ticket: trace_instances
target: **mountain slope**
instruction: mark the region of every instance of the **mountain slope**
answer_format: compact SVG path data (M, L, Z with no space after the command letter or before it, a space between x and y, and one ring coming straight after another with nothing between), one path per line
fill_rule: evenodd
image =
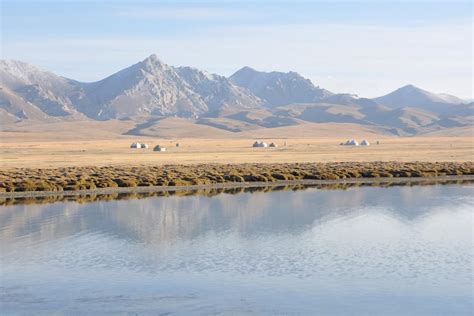
M436 112L445 113L462 111L465 107L462 100L456 97L445 94L438 94L427 91L411 85L407 85L384 96L372 99L377 103L385 105L391 108L414 107Z
M156 55L152 55L144 60L118 72L102 80L91 83L82 83L54 75L22 62L3 61L0 65L0 77L3 87L8 88L23 99L35 105L48 116L66 116L78 113L84 114L89 118L101 120L116 119L132 119L153 116L166 116L197 117L210 112L221 110L232 110L251 109L259 106L263 102L247 90L233 84L226 77L208 74L202 71L188 67L172 67L160 61Z
M294 72L282 73L284 72L259 72L249 67L245 67L234 73L230 78L231 82L247 89L257 96L266 101L267 107L275 107L295 103L314 103L333 94L328 91L314 86L311 81Z
M130 133L156 133L153 129L174 126L168 122L182 122L174 125L188 128L190 121L204 131L224 131L228 133L272 128L269 133L277 128L303 125L309 123L331 123L358 124L399 135L412 135L469 126L474 123L474 103L466 104L461 99L445 94L436 94L411 86L405 86L385 96L373 99L362 98L349 94L335 94L315 86L307 79L294 72L260 72L245 66L229 78L188 67L174 67L161 62L155 54L100 81L84 83L62 77L23 62L15 61L0 61L0 121L2 125L21 125L75 121L98 121L119 120L130 125ZM186 118L191 120L165 120L173 117ZM167 130L166 134L171 135L174 131Z
M76 110L71 97L76 98L84 94L80 84L72 80L61 77L47 71L42 70L36 67L20 61L2 61L0 63L0 78L1 88L4 89L9 96L10 108L24 107L19 103L27 102L32 104L43 112L47 116L56 116L60 117L75 116L81 116ZM11 96L16 93L16 97Z
M359 98L358 96L349 94L334 94L321 100L322 103L338 104L342 105L358 107L373 107L378 105L378 103L373 100L366 98Z
M207 73L191 67L176 67L174 69L179 76L199 95L206 104L209 112L230 110L233 112L246 109L251 109L259 106L262 104L262 100L255 96L249 91L247 89L234 85L227 77Z
M13 91L6 87L2 87L0 90L0 109L4 110L5 119L8 117L15 122L22 120L29 119L41 121L51 119L51 117L45 113L35 105L27 101Z
M207 112L207 106L200 96L179 76L173 68L161 62L155 54L146 59L114 74L100 81L83 85L86 92L86 98L78 101L78 109L91 117L99 119L107 119L116 118L123 119L146 115L169 115L192 116Z

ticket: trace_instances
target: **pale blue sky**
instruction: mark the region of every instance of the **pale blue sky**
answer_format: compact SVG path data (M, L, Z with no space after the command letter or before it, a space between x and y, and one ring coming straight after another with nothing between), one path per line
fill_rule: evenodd
M445 92L472 99L472 58L473 42L472 21L473 7L471 1L362 1L111 1L17 1L1 0L2 58L23 60L67 77L83 81L98 80L155 53L165 62L172 65L189 65L223 75L229 75L245 65L261 70L296 71L311 79L315 84L336 92L348 92L370 97L381 95L406 84L413 84L435 92Z

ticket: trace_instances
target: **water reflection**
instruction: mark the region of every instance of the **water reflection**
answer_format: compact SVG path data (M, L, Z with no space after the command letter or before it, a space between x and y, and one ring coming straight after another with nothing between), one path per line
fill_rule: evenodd
M382 187L405 186L441 185L458 184L465 184L474 183L474 180L470 179L442 180L432 179L419 179L421 180L395 182L391 181L361 182L357 182L310 184L286 185L246 187L220 188L213 188L189 190L173 190L149 192L141 192L102 194L55 195L37 197L0 197L0 206L23 204L41 204L59 202L73 202L84 203L98 201L137 199L152 197L186 196L201 195L209 197L224 193L229 194L284 191L291 191L304 190L314 188L324 190L346 190L350 188L361 187Z
M158 192L151 194L92 197L70 201L65 197L52 203L38 204L12 203L0 209L0 238L2 273L0 295L4 310L13 313L49 314L53 311L68 314L80 311L87 314L101 314L106 311L145 314L171 313L186 314L199 313L260 314L287 313L310 314L344 314L349 310L357 314L470 314L472 310L472 211L474 207L473 184L457 184L420 186L361 186L346 184L341 191L332 186L257 188L187 192Z
M360 183L302 186L256 187L186 191L175 191L102 195L70 196L60 196L39 198L9 199L9 206L0 211L1 237L27 236L34 240L72 235L81 231L105 231L118 237L148 243L167 243L176 238L191 238L209 231L222 231L233 229L246 234L260 233L270 231L302 230L315 223L323 223L333 218L348 216L361 210L382 205L391 215L401 220L415 219L439 207L439 197L446 191L460 189L451 183L441 182L448 187L430 185L413 187L414 183L385 183ZM356 190L359 186L376 188L371 190ZM33 205L43 203L48 204L54 201L56 205ZM447 200L445 207L449 210L449 204L453 201ZM80 205L86 202L96 202L89 205Z

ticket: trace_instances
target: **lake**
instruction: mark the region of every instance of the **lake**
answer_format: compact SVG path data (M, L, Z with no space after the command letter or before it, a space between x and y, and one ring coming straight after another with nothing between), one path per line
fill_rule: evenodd
M123 198L83 201L57 201L53 203L14 203L0 207L1 286L0 293L2 315L74 315L89 314L160 315L219 314L230 315L253 314L344 315L471 315L473 311L473 237L474 184L371 187L364 186L341 189L307 188L303 190L288 188L269 190L230 190L226 192L191 195L179 194L141 198Z

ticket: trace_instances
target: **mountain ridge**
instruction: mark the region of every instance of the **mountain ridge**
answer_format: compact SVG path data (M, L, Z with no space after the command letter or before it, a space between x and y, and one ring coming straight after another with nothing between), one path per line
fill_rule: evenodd
M99 81L86 83L63 77L21 61L0 60L0 122L4 125L39 121L50 122L74 120L130 120L140 124L151 122L161 117L180 117L193 120L198 124L203 124L234 132L247 129L280 127L299 124L304 121L321 123L332 122L376 126L400 135L411 135L442 130L448 128L469 126L472 122L474 105L454 96L432 93L409 84L383 96L371 99L345 93L335 93L315 85L308 79L295 72L261 72L249 67L243 67L228 78L187 66L176 67L167 65L154 54Z
M266 101L266 105L270 107L275 107L292 103L311 103L319 101L334 94L327 90L319 88L319 86L314 86L310 80L303 77L297 73L291 71L286 73L277 71L267 72L261 72L247 66L242 68L229 77L232 82L248 89L254 94Z

